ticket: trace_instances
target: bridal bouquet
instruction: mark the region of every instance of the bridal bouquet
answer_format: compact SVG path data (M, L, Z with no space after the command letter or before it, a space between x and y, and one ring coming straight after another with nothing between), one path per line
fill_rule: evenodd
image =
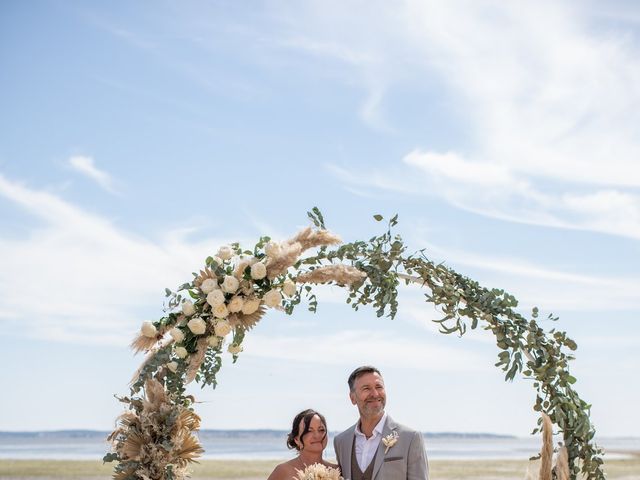
M302 471L300 470L296 470L297 474L296 480L345 480L340 475L340 471L335 468L328 467L319 463L315 463L307 467Z

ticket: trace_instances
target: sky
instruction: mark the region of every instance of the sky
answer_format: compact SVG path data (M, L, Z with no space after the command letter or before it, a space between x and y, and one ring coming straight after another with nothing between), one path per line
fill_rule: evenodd
M536 306L559 321L540 320L544 328L565 330L579 345L570 372L578 378L575 388L592 406L591 417L599 436L637 435L640 352L640 37L640 8L634 2L368 1L116 1L112 2L39 0L31 2L5 1L0 6L0 330L5 362L1 371L0 430L112 429L131 376L142 359L127 347L143 322L163 316L164 287L174 288L187 281L220 246L236 241L251 247L262 234L282 241L309 224L305 213L316 205L324 213L327 227L346 241L365 240L383 231L372 215L399 216L398 230L411 251L418 250L491 288L503 288L518 298L523 315ZM272 310L248 336L237 364L226 354L217 389L189 386L206 429L287 429L295 413L310 406L325 414L331 431L353 424L358 413L347 397L347 375L360 364L375 364L386 378L388 413L398 421L427 432L489 432L526 437L535 425L533 385L519 377L509 384L495 365L498 349L485 331L472 331L462 337L440 334L432 321L440 316L418 288L403 288L397 318L377 318L372 309L351 310L340 287L318 289L319 309L314 315L302 305L290 316Z

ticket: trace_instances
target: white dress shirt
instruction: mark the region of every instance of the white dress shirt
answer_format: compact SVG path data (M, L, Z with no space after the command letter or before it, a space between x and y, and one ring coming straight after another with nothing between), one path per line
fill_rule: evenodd
M373 430L372 436L368 439L361 431L359 421L356 426L355 431L355 453L357 461L361 471L364 472L371 462L379 446L382 436L383 429L387 418L386 411L383 416Z

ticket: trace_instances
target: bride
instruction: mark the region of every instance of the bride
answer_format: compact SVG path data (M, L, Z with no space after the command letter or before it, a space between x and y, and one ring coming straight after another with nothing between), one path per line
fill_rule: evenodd
M297 414L293 420L291 432L288 434L287 443L288 448L297 450L298 454L295 458L281 464L277 465L267 480L291 480L297 478L297 470L302 471L307 467L315 463L319 463L325 466L338 469L337 465L324 461L322 457L323 452L327 444L327 429L325 417L310 408Z

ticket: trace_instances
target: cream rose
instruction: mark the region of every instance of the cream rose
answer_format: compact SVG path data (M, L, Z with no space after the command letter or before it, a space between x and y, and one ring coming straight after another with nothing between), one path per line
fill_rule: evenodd
M242 297L240 296L234 296L231 300L228 305L228 308L229 312L234 313L240 312L242 310L244 302Z
M184 339L185 336L181 329L174 327L169 332L170 336L173 338L176 343L181 343Z
M187 351L184 347L178 346L179 347L175 347L174 351L177 356L182 359L186 358L188 356L188 352Z
M191 332L195 334L196 335L201 335L205 333L206 329L206 322L201 318L197 317L190 320L187 325Z
M281 292L275 289L272 289L264 295L263 300L267 306L273 308L281 304L282 298Z
M143 336L150 338L155 338L157 334L157 330L153 323L149 321L144 321L141 327L141 332Z
M167 367L170 371L174 373L176 372L178 367L178 363L174 361L170 361L172 362L167 363Z
M296 286L294 282L289 279L286 279L282 286L282 291L285 295L289 297L293 296L296 292Z
M225 304L221 304L213 308L213 313L216 318L226 318L229 314L229 312Z
M214 326L214 331L217 337L223 337L227 335L231 332L232 329L230 323L225 320L217 320Z
M214 290L208 294L206 298L207 302L210 306L214 308L220 305L224 305L225 299L224 293L220 290Z
M182 304L182 311L184 315L188 316L192 316L195 312L194 303L189 300L185 300Z
M257 262L251 266L251 278L255 280L259 280L265 278L267 271L265 264L261 262Z
M239 283L238 279L233 276L225 276L222 286L222 290L227 293L235 293L239 287Z
M215 280L211 278L206 278L202 283L200 287L200 289L204 294L208 294L215 290L219 288L216 280Z
M248 315L253 313L257 311L260 305L261 301L259 298L254 297L250 297L245 300L243 305L242 308L242 313Z
M233 255L233 251L231 247L224 245L226 246L221 246L218 251L217 256L221 258L223 260L229 260Z
M239 354L239 353L243 351L242 346L235 344L230 344L228 347L228 352L235 355Z
M271 241L266 244L265 249L265 254L269 257L273 258L279 256L281 252L281 247L279 243Z
M207 342L210 347L215 348L219 346L222 339L219 337L214 335L207 337Z

